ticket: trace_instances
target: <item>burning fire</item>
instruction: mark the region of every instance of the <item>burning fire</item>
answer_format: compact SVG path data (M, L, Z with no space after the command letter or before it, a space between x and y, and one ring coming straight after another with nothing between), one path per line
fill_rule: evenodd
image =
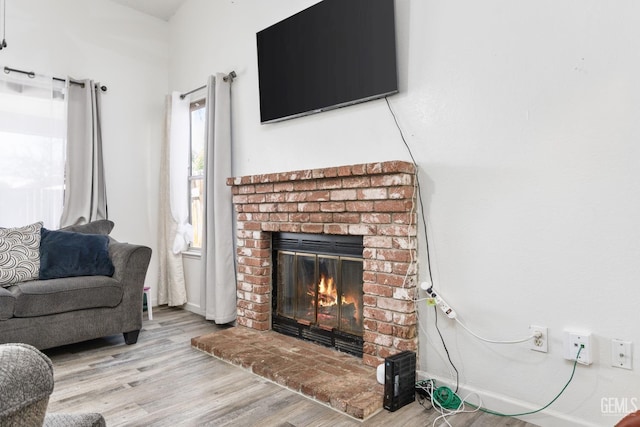
M338 302L338 294L336 285L333 277L327 277L323 274L321 274L317 289L318 295L317 302L318 306L324 308L336 306ZM360 317L358 300L354 296L344 295L341 298L341 306L352 305L353 307L353 314L354 320L359 321ZM307 294L313 297L315 297L314 289L313 285L307 293ZM315 305L315 299L312 299L312 305Z

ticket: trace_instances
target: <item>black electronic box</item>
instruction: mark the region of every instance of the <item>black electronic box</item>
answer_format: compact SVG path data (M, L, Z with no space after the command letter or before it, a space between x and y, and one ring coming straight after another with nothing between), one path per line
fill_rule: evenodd
M409 351L405 351L386 358L385 361L385 372L384 395L383 407L392 412L415 400L416 357L415 352Z

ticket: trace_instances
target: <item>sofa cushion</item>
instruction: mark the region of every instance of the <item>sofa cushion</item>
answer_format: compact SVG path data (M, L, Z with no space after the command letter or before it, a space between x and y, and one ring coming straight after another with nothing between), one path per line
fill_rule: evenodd
M109 220L98 220L85 224L75 225L64 227L59 230L64 231L76 232L86 234L94 234L109 235L112 230L114 226L113 222Z
M39 280L68 277L97 275L112 276L114 272L114 267L109 255L109 237L104 235L87 234L65 231L53 231L43 228L40 244L40 261Z
M40 261L39 247L40 245L42 222L38 222L27 226L12 228L0 228L0 286L5 286L24 281L37 279L39 275Z
M0 287L0 320L6 320L12 317L14 312L15 302L16 299L13 293L8 290L8 289Z
M123 296L123 291L121 283L112 278L104 276L83 276L79 277L61 278L42 281L41 280L19 283L8 289L16 296L14 317L32 317L55 314L84 309L106 307L115 307L120 304Z

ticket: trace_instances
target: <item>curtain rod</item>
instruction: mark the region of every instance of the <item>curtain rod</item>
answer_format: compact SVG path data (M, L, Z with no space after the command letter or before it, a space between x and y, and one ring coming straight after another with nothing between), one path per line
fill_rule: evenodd
M191 90L180 95L180 99L184 99L186 96L190 94L198 91L207 87L208 86L204 85L197 88ZM231 71L228 75L224 76L223 79L225 82L229 81L233 82L234 78L238 77L235 71Z
M30 78L34 78L36 74L32 71L26 71L5 66L4 71L7 75L11 72L15 72L27 75ZM84 83L82 82L69 79L70 84L79 85L84 88ZM66 82L66 79L61 78L57 77L52 77L52 79L57 81ZM107 87L103 85L99 87L103 92L107 92Z

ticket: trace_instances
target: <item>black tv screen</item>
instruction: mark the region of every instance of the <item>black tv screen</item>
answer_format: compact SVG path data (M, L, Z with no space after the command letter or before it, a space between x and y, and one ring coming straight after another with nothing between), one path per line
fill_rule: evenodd
M257 33L261 123L266 123L279 121L379 98L398 92L396 61L394 0L324 0Z

